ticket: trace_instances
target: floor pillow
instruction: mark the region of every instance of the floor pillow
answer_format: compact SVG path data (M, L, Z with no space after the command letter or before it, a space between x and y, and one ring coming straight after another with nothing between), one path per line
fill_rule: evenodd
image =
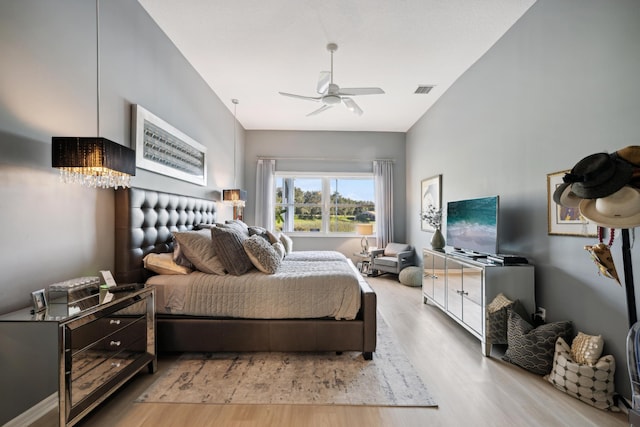
M558 337L562 337L567 342L573 335L573 324L569 321L563 321L544 324L535 328L514 310L509 310L507 334L508 345L503 360L519 366L531 372L541 375L549 374L552 368L555 345Z
M600 409L608 409L614 407L613 397L615 389L614 381L615 367L615 358L611 355L603 356L593 365L579 363L573 360L571 354L571 349L564 339L560 337L556 343L552 372L545 378L558 389L588 404Z

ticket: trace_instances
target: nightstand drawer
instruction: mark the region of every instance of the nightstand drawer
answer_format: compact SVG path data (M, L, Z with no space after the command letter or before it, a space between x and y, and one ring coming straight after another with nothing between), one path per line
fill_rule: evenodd
M70 347L73 351L77 351L87 347L91 347L97 342L103 340L107 337L116 334L120 331L125 329L131 324L143 318L144 314L139 316L124 317L122 316L111 316L95 320L71 331L70 338Z
M126 354L146 351L146 330L147 326L145 317L140 317L120 324L116 330L110 333L106 333L102 334L100 339L80 348L75 348L71 350L71 364L74 368L71 373L71 380L74 381L80 376L84 375L89 371L121 353ZM82 327L84 328L89 326L94 327L99 325L88 324ZM103 322L93 322L96 323L105 323Z

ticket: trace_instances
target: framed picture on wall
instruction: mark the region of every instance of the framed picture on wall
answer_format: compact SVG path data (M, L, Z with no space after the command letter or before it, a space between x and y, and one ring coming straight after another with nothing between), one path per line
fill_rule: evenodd
M557 204L553 199L553 195L555 191L563 182L562 178L570 170L561 171L547 174L548 221L548 235L578 236L583 237L595 237L597 234L597 225L589 221L582 216L578 207L567 207Z
M438 175L421 180L421 230L432 232L436 230L429 224L427 220L422 219L422 213L427 212L431 205L434 209L441 209L442 203L441 189L442 183L442 175Z

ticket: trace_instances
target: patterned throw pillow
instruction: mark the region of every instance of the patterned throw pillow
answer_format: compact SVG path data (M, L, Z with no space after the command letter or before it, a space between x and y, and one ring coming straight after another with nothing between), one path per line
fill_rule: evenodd
M504 294L499 293L486 308L486 318L487 341L493 344L507 344L507 323L508 309L513 307L514 301L509 300Z
M268 274L273 274L277 271L281 264L281 260L280 256L274 247L265 239L259 235L256 234L243 241L243 245L244 249L252 263L258 270Z
M574 339L571 346L571 356L574 361L581 364L585 364L593 366L599 359L603 351L604 341L601 335L593 336L588 335L578 331L578 335Z
M560 337L556 343L552 372L545 378L558 389L588 404L600 409L608 409L614 406L613 396L615 389L614 381L615 367L615 358L611 355L603 356L592 366L575 362L571 356L571 350L565 340Z
M242 232L232 228L214 227L211 231L213 245L223 266L230 274L239 276L250 270L254 266L244 249L243 242L249 238L248 233L246 235Z
M514 310L509 310L507 335L508 347L502 359L539 375L546 375L552 370L555 342L559 336L568 341L573 334L573 327L570 321L555 322L541 325L535 328L525 320Z

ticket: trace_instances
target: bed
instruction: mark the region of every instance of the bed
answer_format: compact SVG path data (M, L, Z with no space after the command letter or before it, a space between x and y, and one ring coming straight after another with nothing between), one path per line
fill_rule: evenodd
M214 201L138 188L115 190L115 278L118 283L147 283L156 287L157 301L157 345L160 352L290 351L338 352L360 351L365 359L370 360L376 347L376 294L348 259L338 252L328 251L294 251L287 254L275 274L269 274L253 269L237 276L229 274L222 276L195 271L186 275L169 277L155 274L144 268L144 258L151 253L174 253L174 236L216 222L216 206ZM239 306L239 311L215 311L219 301L235 297L237 289L260 289L248 307ZM299 313L297 305L304 305L305 299L281 304L287 294L294 292L303 295L315 311ZM318 282L331 289L329 294L314 294L318 290L307 282ZM342 306L334 309L323 307L327 298L342 300ZM344 280L354 282L347 288L330 288L344 276ZM167 282L183 284L177 288L167 288ZM294 272L293 278L285 273Z

